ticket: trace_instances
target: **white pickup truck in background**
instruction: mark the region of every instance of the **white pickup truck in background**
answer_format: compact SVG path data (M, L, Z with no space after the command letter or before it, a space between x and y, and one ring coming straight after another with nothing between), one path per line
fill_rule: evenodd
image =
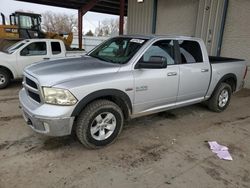
M7 50L0 51L0 89L7 87L12 79L22 78L24 68L29 65L38 62L46 60L76 56L82 55L86 52L82 51L66 51L65 45L64 45L63 41L55 39L28 39L19 42L11 46Z

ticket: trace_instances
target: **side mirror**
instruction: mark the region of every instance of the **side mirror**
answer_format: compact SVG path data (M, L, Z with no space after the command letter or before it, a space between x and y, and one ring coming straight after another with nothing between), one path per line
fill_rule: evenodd
M167 67L167 61L165 57L161 56L152 56L148 59L150 60L146 62L142 61L139 61L136 66L136 69L162 69Z

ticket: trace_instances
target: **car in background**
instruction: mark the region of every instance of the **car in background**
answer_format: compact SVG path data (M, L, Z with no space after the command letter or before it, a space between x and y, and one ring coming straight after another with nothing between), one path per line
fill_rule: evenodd
M37 62L44 61L52 59L63 58L82 55L86 52L82 51L67 51L65 46L62 40L54 39L29 39L18 42L7 49L0 52L0 89L6 88L9 84L12 79L22 78L24 68L32 64Z

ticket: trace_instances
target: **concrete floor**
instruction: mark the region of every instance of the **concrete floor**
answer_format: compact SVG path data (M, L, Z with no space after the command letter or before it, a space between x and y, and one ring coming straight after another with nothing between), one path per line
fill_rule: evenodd
M18 100L17 96L21 83L15 82L10 88L0 91L0 188L25 187L81 187L96 188L103 187L107 188L114 187L124 188L131 187L139 188L188 187L192 188L201 187L221 188L250 187L250 89L245 89L234 96L228 109L222 113L215 113L211 112L201 105L196 105L136 119L129 122L116 142L111 146L98 150L87 150L74 138L70 137L54 138L38 135L25 125L18 108ZM209 150L206 141L217 140L220 144L228 146L234 161L227 161L221 160Z

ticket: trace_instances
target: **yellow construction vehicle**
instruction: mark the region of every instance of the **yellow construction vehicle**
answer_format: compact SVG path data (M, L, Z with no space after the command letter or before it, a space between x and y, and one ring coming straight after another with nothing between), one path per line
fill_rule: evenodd
M63 34L47 32L47 33L42 31L41 26L41 15L39 14L30 13L22 12L14 12L16 13L12 13L9 17L9 22L11 23L7 26L6 21L4 14L0 13L2 20L2 24L0 24L0 50L18 41L18 40L34 38L49 38L60 39L64 42L66 47L69 48L73 40L73 33L68 33L66 38Z

